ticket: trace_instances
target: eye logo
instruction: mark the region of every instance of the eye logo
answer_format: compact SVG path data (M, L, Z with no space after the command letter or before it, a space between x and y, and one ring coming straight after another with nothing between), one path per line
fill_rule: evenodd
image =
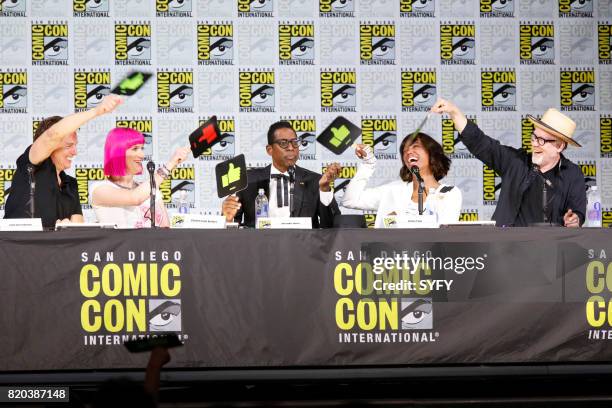
M115 24L115 63L118 65L151 65L151 27L150 23L144 23L142 24Z
M445 118L441 118L442 140L442 145L445 155L452 159L473 159L474 157L460 140L460 136L456 129L452 120ZM476 117L472 115L466 115L467 119L475 123L477 123Z
M440 24L440 41L441 63L448 65L475 65L476 49L475 26L472 22L467 24Z
M274 7L273 0L237 0L238 6L238 17L273 17L273 11Z
M2 0L0 3L0 17L26 17L26 0Z
M433 319L432 298L401 298L401 307L400 314L401 328L404 330L426 330L433 329Z
M13 70L15 71L6 72L0 71L0 113L27 113L27 72L24 70Z
M367 117L362 119L361 123L362 133L362 143L372 147L376 158L380 160L393 160L397 159L398 146L397 143L397 120L394 118L383 118Z
M558 0L559 17L567 18L576 17L584 17L593 18L593 0Z
M182 330L181 319L181 299L148 299L148 319L149 331L154 332L177 332Z
M435 70L422 70L416 71L402 70L401 77L402 112L426 112L432 107L437 97L436 74Z
M233 25L230 23L221 23L212 25L204 24L197 25L197 41L198 65L233 65L234 46L233 35Z
M360 63L363 65L391 65L395 64L395 26L392 24L378 24L374 25L368 24L360 24Z
M192 17L192 0L156 0L156 17Z
M160 192L162 196L162 200L168 208L178 208L181 201L187 202L190 208L194 208L195 204L195 169L193 164L175 168L171 173L170 177L164 180L159 187Z
M300 142L299 148L300 152L299 156L300 160L316 160L316 120L312 117L309 117L300 119L280 118L289 122L295 131Z
M96 107L101 102L104 97L110 93L110 85L111 83L110 72L106 71L86 71L76 70L74 73L74 98L75 112L81 112Z
M601 24L601 22L598 26L598 49L599 63L602 64L608 65L612 63L612 25L608 24Z
M59 23L57 24L33 24L31 29L32 39L32 65L68 65L68 27L67 23Z
M322 70L320 74L321 88L321 106L322 112L356 112L356 96L357 92L356 81L356 72L351 70L343 71L334 71Z
M193 113L193 72L189 71L168 71L165 70L157 72L157 101L159 113Z
M217 119L217 123L220 133L220 140L211 147L206 150L199 156L200 160L220 160L222 161L230 159L235 156L235 146L236 142L235 129L235 120L232 118L224 118L220 119ZM205 119L200 119L198 126L202 126L209 118Z
M275 108L275 81L274 72L270 70L253 71L243 70L239 74L239 88L240 112L274 112Z
M560 73L560 84L561 110L566 111L595 111L595 79L594 70L566 70L562 69Z
M485 18L492 17L514 17L514 0L480 0L480 16Z
M483 111L516 111L516 75L514 70L509 69L502 71L481 70L481 105Z
M145 160L151 160L153 153L153 122L152 118L148 117L149 118L134 119L122 118L118 118L116 122L115 126L121 128L127 128L136 130L143 134L145 141L144 148Z
M526 24L520 23L519 38L520 64L529 64L550 65L554 64L554 59L555 55L554 48L554 26L552 23L538 24Z
M435 17L435 0L400 0L400 17Z
M109 0L73 0L73 15L76 17L109 17Z
M314 32L314 23L292 24L284 23L279 25L278 31L279 33L279 63L282 65L313 65L315 52L314 47L315 43Z
M319 0L319 17L354 17L354 10L355 12L354 4L355 0Z

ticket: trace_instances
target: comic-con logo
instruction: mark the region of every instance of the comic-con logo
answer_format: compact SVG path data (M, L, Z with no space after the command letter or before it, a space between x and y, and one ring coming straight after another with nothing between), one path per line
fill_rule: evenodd
M519 31L519 42L520 64L528 64L549 65L554 64L555 55L554 46L554 25L550 23L535 24L521 23Z
M367 213L363 215L365 216L364 217L366 225L367 228L371 228L371 229L375 228L375 223L377 214L375 213Z
M612 158L612 116L608 115L600 115L600 158Z
M595 75L593 69L579 70L568 70L562 69L560 73L560 87L561 111L595 111Z
M426 112L432 107L436 99L437 94L436 77L436 73L434 69L414 70L405 70L403 69L401 73L401 100L403 112Z
M85 346L104 346L121 345L126 341L169 332L178 333L179 339L186 339L188 335L180 333L182 329L181 290L181 267L182 253L178 251L164 251L158 251L156 257L149 257L138 251L129 251L125 254L110 252L101 255L100 252L84 252L79 256L83 265L77 278L80 293L83 297L80 309L80 320Z
M604 208L602 212L602 227L605 228L611 228L612 226L612 208Z
M516 111L516 74L514 69L498 70L483 69L481 72L481 105L483 111Z
M34 117L32 120L32 136L33 138L40 124L44 118L42 117Z
M12 0L8 1L6 0L2 0L0 3L0 17L26 17L26 0Z
M483 182L482 187L482 193L483 205L488 206L492 206L497 205L497 201L499 196L499 191L501 187L501 177L491 168L490 168L485 164L483 164L482 173L482 178Z
M275 77L274 70L269 70L240 70L239 75L239 104L241 112L275 112Z
M115 25L115 64L120 65L151 65L151 27L150 23L121 23Z
M474 23L456 24L451 24L440 24L440 47L441 63L447 65L471 65L475 64L476 51L475 46L476 46L475 27Z
M372 147L375 157L380 160L396 160L398 151L397 136L397 119L394 117L372 117L368 116L361 119L362 138L362 144Z
M323 69L320 74L321 108L322 112L356 112L356 94L357 90L356 83L356 72L353 70L329 70Z
M192 0L155 0L156 8L156 17L192 17Z
M197 25L197 56L199 65L233 65L233 59L234 53L233 26L231 23L221 22L219 23L210 24L202 23Z
M282 65L314 65L315 46L314 23L309 23L295 24L289 23L282 23L278 25L279 45L279 63Z
M178 208L183 203L187 203L190 209L195 207L195 169L193 164L189 165L182 165L172 170L170 177L163 181L159 187L163 202L169 208Z
M109 0L73 0L73 16L78 17L109 17Z
M296 118L286 117L281 117L281 119L289 122L296 133L297 137L300 141L300 146L299 148L300 152L299 156L300 160L316 160L316 118L308 116L306 117L300 117Z
M27 113L27 73L25 69L18 70L13 70L6 72L0 71L0 113Z
M104 97L110 93L111 78L109 70L100 71L82 70L75 70L74 75L74 102L75 112L79 112L95 108L102 101Z
M334 196L337 202L341 203L345 192L348 185L356 173L357 169L356 165L343 165L341 162L341 170L339 176L330 184L334 189ZM327 169L328 165L323 164L321 174L324 174Z
M395 64L395 26L392 24L360 24L360 63L363 65L391 65Z
M514 0L480 0L480 16L485 18L492 17L514 17Z
M238 12L238 17L273 17L274 0L237 0Z
M532 153L533 147L531 141L533 133L534 133L535 127L531 121L530 121L526 115L521 116L521 148L528 153Z
M479 219L479 214L477 209L465 209L460 212L459 222L460 221L478 221Z
M612 24L598 24L598 49L599 63L608 65L612 63Z
M596 161L577 161L576 163L579 167L584 175L585 183L585 188L590 186L597 185L597 165Z
M189 70L182 71L176 70L161 70L157 72L157 105L159 113L193 113L193 92L193 72Z
M442 146L445 155L452 159L471 159L475 157L471 154L465 145L461 141L459 132L456 129L452 120L448 118L441 118ZM476 117L472 115L466 115L467 119L476 124L477 122Z
M31 28L32 46L32 65L68 65L68 24L64 22L62 23L34 23Z
M235 128L235 119L232 117L224 117L220 116L217 120L217 124L221 134L218 142L211 147L205 150L199 157L200 160L217 160L222 161L230 159L235 156L235 143L236 139ZM210 119L208 118L200 118L197 126L201 126Z
M435 0L400 0L400 17L435 17Z
M102 166L98 165L77 165L75 169L75 177L77 181L77 186L80 204L83 209L90 209L92 208L89 202L90 191L93 184L105 180L104 170Z
M3 210L5 207L6 201L9 194L13 178L16 170L13 167L5 168L2 166L0 166L0 210Z
M558 7L559 17L586 17L593 18L593 0L558 0Z
M144 144L144 160L148 161L152 159L153 153L153 121L151 117L133 118L120 117L116 119L115 127L122 128L134 129L143 134L145 143Z
M355 10L354 5L355 0L319 0L319 17L354 17Z

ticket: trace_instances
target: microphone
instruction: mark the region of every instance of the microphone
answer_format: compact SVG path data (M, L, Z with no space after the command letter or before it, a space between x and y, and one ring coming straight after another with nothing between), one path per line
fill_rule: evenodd
M155 202L156 188L154 176L155 164L152 160L147 163L147 169L149 173L150 177L150 189L151 187L150 196L150 204L151 224L151 228L155 228L155 222L156 218L155 209Z
M290 204L290 216L294 216L294 196L295 174L295 166L289 166L287 170L289 176Z
M423 197L425 186L424 181L420 175L420 171L418 167L419 166L414 165L410 167L410 169L411 173L416 177L419 185L418 190L418 209L419 215L422 215L424 211L424 197Z
M544 219L545 223L550 223L550 218L548 214L549 200L548 195L548 191L547 186L551 190L553 190L553 185L551 181L546 178L540 170L539 164L532 164L532 169L536 174L538 176L543 180L542 197L542 207Z
M35 180L33 175L34 171L34 166L30 163L29 162L27 166L28 178L29 176L30 189L29 193L30 197L29 205L30 217L33 218L35 217Z
M290 166L287 171L289 176L289 181L290 183L294 183L295 181L295 168L294 166Z
M422 183L423 181L422 177L420 175L420 170L419 170L418 166L415 165L409 168L412 174L416 177L419 183Z
M540 169L539 165L535 164L532 164L532 169L543 181L548 188L553 189L554 187L551 181L545 177L544 176Z

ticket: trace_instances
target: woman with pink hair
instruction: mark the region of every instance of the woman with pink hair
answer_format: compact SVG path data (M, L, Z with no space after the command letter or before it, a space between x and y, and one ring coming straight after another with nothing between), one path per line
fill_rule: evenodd
M151 223L150 200L150 183L147 181L139 184L134 180L134 176L143 173L144 145L145 141L143 134L133 129L121 128L114 128L107 134L104 153L104 172L108 179L92 186L91 193L91 202L99 223L113 223L122 228L136 228L149 227ZM177 149L170 160L155 172L154 176L157 187L161 184L178 164L185 161L190 151L189 147L182 147ZM169 227L168 216L159 191L157 191L155 226Z

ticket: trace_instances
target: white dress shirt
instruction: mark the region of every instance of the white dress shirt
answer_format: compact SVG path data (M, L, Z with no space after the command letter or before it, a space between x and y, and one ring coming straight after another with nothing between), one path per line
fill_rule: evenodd
M288 179L289 176L287 172L280 172L272 163L269 187L269 217L290 217L291 200L292 200L290 187ZM279 207L277 201L277 183L286 183L288 183L287 187L289 192L289 205L285 206ZM326 192L319 191L320 200L323 205L328 206L332 201L334 197L333 190ZM280 179L272 178L271 176L276 174L285 175L287 179ZM281 192L283 186L281 185Z

